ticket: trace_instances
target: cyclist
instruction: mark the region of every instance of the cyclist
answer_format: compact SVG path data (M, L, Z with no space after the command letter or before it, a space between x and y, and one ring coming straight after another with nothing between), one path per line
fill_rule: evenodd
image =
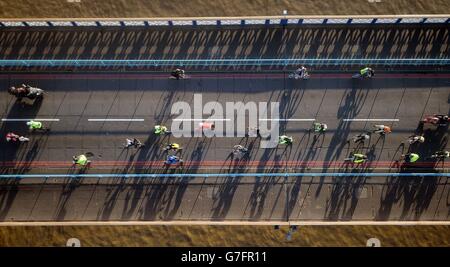
M392 132L390 127L389 126L381 125L374 125L375 130L372 132L377 133L381 135L384 135Z
M88 160L86 155L83 154L78 156L73 156L73 164L83 166L83 167L89 164L91 162Z
M374 70L369 67L366 67L362 69L361 68L360 73L361 77L366 77L370 78L374 76Z
M448 151L438 151L434 153L431 157L433 158L437 158L442 159L449 158L450 156L450 152Z
M434 116L429 116L425 117L422 121L422 122L427 123L433 124L435 125L439 124L439 120L440 121L438 117Z
M434 125L443 126L447 125L447 124L449 121L449 117L448 115L444 115L434 114L433 116L429 116L425 117L422 121L424 123L429 123Z
M177 79L178 81L181 78L185 78L185 71L179 68L175 69L175 70L171 72L171 76Z
M8 89L8 93L15 96L20 99L21 98L26 97L30 92L29 87L22 85L22 87L11 87Z
M420 158L418 154L414 153L408 153L404 155L402 155L402 157L405 161L405 162L409 163L413 163L417 161Z
M12 141L15 142L19 141L20 142L24 142L29 141L29 139L23 136L18 135L12 132L10 132L6 134L6 141L8 142Z
M327 124L323 123L315 123L313 124L314 132L324 133L327 129Z
M205 130L204 129L214 130L215 128L215 124L214 122L210 123L212 122L200 122L199 125L199 129Z
M131 138L127 138L126 141L125 148L127 148L127 149L132 146L136 147L134 148L139 148L144 146L138 139L134 138L130 139Z
M176 143L169 143L164 149L164 151L168 150L172 150L176 152L176 151L181 150L180 145Z
M167 159L164 163L168 165L180 163L184 162L178 157L173 155L169 155L168 157L167 155Z
M40 130L44 130L42 122L36 121L31 120L26 123L29 128L31 131Z
M366 132L368 133L362 133L357 135L353 137L353 141L356 143L360 142L364 142L364 141L369 139L370 137L370 132Z
M241 145L235 145L233 148L233 154L237 159L241 159L242 158L248 153L248 149Z
M417 142L422 143L424 143L425 139L423 135L411 135L408 140L409 144L413 144Z
M154 126L154 132L156 135L160 135L169 134L171 133L166 126L159 125L155 125L157 126Z
M295 79L302 78L302 79L307 78L308 75L306 67L304 67L303 65L301 66L296 70L294 75Z
M293 142L293 137L288 136L284 135L280 136L279 137L279 142L277 143L284 145L282 144L291 145Z
M447 124L449 121L449 116L447 115L443 115L435 114L435 117L439 119L439 124Z
M347 162L347 160L351 161L356 164L364 163L367 158L367 156L363 154L357 153L351 153L350 157L345 159Z

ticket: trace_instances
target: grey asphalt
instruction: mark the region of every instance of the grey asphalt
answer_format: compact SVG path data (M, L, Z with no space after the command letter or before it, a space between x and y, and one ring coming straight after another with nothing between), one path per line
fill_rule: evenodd
M58 118L60 122L43 122L52 129L50 134L33 134L30 143L19 147L7 143L2 139L2 161L69 161L73 155L89 152L95 153L94 161L163 161L162 147L169 141L180 143L184 149L181 155L187 161L227 161L233 145L242 144L251 148L250 160L259 161L277 160L314 161L341 161L353 151L367 152L370 160L383 163L395 161L406 151L417 151L425 157L447 146L447 128L425 127L423 131L427 140L424 144L409 146L405 141L409 135L420 132L419 121L424 115L448 113L448 92L447 79L423 78L379 78L369 81L354 81L350 78L313 79L306 81L287 80L282 78L266 78L265 74L254 78L197 78L181 81L165 79L151 79L151 74L136 74L130 77L113 73L99 77L94 74L79 74L51 77L27 75L16 80L16 75L6 75L0 81L3 88L29 80L36 79L32 84L47 90L48 94L41 103L23 107L5 92L1 92L3 100L0 107L4 112L2 118L16 119L31 118ZM281 123L280 134L292 135L295 140L293 147L278 147L274 149L260 149L258 138L230 137L206 138L155 138L152 133L153 126L159 124L170 125L175 117L170 114L172 105L178 101L187 101L193 110L193 95L202 94L203 104L209 101L218 101L226 109L226 102L280 102L280 117L290 119L314 119L318 122L326 122L329 128L325 135L317 136L310 132L312 121L291 121ZM372 130L375 123L391 125L394 132L384 137L373 134L370 141L361 146L348 141L353 135ZM2 132L14 131L28 136L25 122L2 122ZM135 137L146 143L146 147L137 151L132 149L123 150L126 137ZM126 122L91 122L87 120L101 118L145 119L144 121ZM360 121L345 121L345 119L380 119L380 122ZM196 122L192 122L192 128L198 127Z
M430 162L424 158L439 149L448 149L448 128L419 127L419 121L424 115L449 112L449 79L445 76L438 78L419 74L411 77L379 77L366 81L355 81L350 78L312 78L307 81L296 81L264 74L244 78L238 74L229 74L225 77L204 77L203 73L193 74L191 79L180 81L171 80L149 73L115 73L105 74L90 73L56 74L52 77L39 74L1 74L0 79L1 88L25 82L48 91L43 102L21 108L4 90L0 94L1 118L59 118L59 122L50 122L51 132L47 134L32 134L30 144L15 148L2 139L0 146L0 161L20 163L17 168L1 167L1 173L70 173L78 171L51 162L70 162L71 156L89 151L94 153L92 168L87 173L107 172L122 173L161 172L152 168L132 164L136 162L162 161L161 146L165 143L151 136L152 125L160 122L171 125L170 107L176 100L192 103L193 93L201 93L204 101L280 102L282 118L314 119L328 124L329 131L316 139L310 131L311 122L288 122L281 125L282 132L294 136L295 144L290 148L261 149L256 138L180 138L175 140L184 147L182 156L186 161L219 162L218 166L188 166L179 172L292 172L286 161L318 163L315 169L297 168L298 172L356 172L354 177L253 178L137 179L85 179L79 180L25 179L2 179L0 190L0 221L57 220L381 220L448 220L450 212L448 201L448 177L372 177L363 176L359 172L395 172L399 170L391 165L406 151L415 151L421 155L420 163ZM216 55L227 57L251 57L257 55L281 57L312 46L304 45L295 38L310 38L313 49L302 55L306 57L331 55L337 57L385 55L392 57L442 57L448 51L448 29L430 27L417 28L403 26L396 28L362 30L359 26L348 29L313 27L300 30L293 29L286 34L289 50L279 46L282 28L207 30L203 32L159 30L154 33L143 30L114 31L86 29L82 31L66 30L19 31L9 30L0 32L0 48L6 48L3 58L144 58L154 54L161 58L206 58ZM396 122L383 123L392 126L394 132L383 138L373 135L369 143L359 147L347 141L351 136L372 128L372 122L347 122L343 119L400 119ZM239 142L251 147L250 160L257 164L235 169L229 157L231 147ZM352 150L367 153L374 166L369 169L341 165L342 161ZM146 142L146 149L126 151L120 147L130 135ZM11 130L26 134L25 122L2 122L1 135ZM411 146L403 143L410 134L424 131L427 143ZM91 118L144 118L145 122L87 122ZM445 163L422 171L447 171ZM340 163L332 167L321 165L322 161ZM223 42L230 42L225 52ZM118 162L110 166L104 162ZM46 163L40 167L32 164Z
M335 26L329 25L256 27L247 26L243 27L202 27L194 29L187 27L162 27L158 28L142 27L112 27L102 28L94 27L10 28L0 30L0 59L200 59L223 58L229 59L256 58L448 58L449 50L449 29L443 25L410 25L402 24L400 25L361 25ZM199 67L201 71L208 67ZM237 68L232 66L228 69Z
M298 141L290 148L260 149L256 138L173 138L185 148L181 155L187 160L212 161L223 162L223 166L189 166L179 172L200 172L215 173L291 171L284 161L328 161L341 162L353 150L367 153L372 161L381 163L370 170L358 167L323 167L320 163L318 169L308 170L299 167L298 171L323 172L355 172L355 177L339 178L308 177L288 178L281 177L265 178L205 178L183 179L179 178L135 179L112 178L108 179L26 179L22 180L6 179L2 181L0 217L3 221L40 220L285 220L391 220L448 220L448 177L389 177L366 177L359 172L395 172L399 169L380 164L384 162L391 163L407 150L416 151L423 155L447 147L448 130L425 126L424 131L428 143L410 147L400 143L417 130L419 120L425 114L449 112L447 78L379 78L368 81L354 81L350 78L311 79L307 81L299 81L260 77L235 79L197 78L181 81L157 78L152 79L150 74L135 74L131 78L113 74L96 78L91 74L75 74L64 78L39 76L34 85L47 89L48 93L39 108L18 106L13 98L2 92L2 118L59 118L60 122L51 122L51 133L31 135L31 143L16 150L2 140L2 157L4 161L14 160L21 161L24 166L18 169L2 168L3 173L71 173L68 167L53 167L35 168L27 167L27 162L69 161L72 155L89 151L94 153L92 168L87 173L144 173L161 172L148 167L134 166L133 162L150 160L161 161L163 157L160 147L164 143L152 138L150 132L156 122L171 123L170 109L165 109L180 99L191 103L194 93L203 93L203 101L216 100L221 103L228 101L280 101L284 118L312 118L328 123L329 131L317 140L307 131L312 122L288 122L282 127ZM398 118L399 122L389 122L394 131L383 139L374 136L370 143L358 148L354 144L345 142L353 135L372 128L372 122L343 122L344 118ZM246 142L253 143L251 160L259 162L256 166L233 167L229 154L233 144ZM120 146L131 134L149 145L142 150L125 152ZM130 122L110 123L88 122L88 118L144 118L145 122ZM16 80L16 75L2 76L2 85L16 84L31 76L27 74ZM2 133L24 127L24 122L3 122ZM128 165L96 166L94 161L124 161ZM279 165L265 166L271 160L278 161Z
M349 178L329 178L322 180L309 177L284 179L284 177L267 178L231 179L201 178L189 179L160 178L142 179L120 179L104 184L104 180L93 179L80 181L75 179L62 181L47 180L44 184L35 184L31 181L9 181L8 185L2 185L0 192L1 207L0 216L1 221L77 221L98 220L102 221L115 220L243 220L277 221L300 220L330 221L343 220L435 220L444 221L448 220L448 177L401 178L369 178L360 176Z

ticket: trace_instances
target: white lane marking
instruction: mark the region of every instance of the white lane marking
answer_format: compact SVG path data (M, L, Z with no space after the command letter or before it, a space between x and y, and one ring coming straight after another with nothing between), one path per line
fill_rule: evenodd
M95 122L141 122L145 120L143 119L88 119L88 121Z
M40 118L20 119L12 119L2 118L2 121L8 122L9 121L13 122L30 121L32 120L37 121L60 121L60 119L44 119Z
M400 120L398 119L343 119L343 121L363 121L361 122L368 121L396 121L396 122Z
M258 119L261 121L315 121L315 119Z
M231 119L173 119L173 121L231 121Z

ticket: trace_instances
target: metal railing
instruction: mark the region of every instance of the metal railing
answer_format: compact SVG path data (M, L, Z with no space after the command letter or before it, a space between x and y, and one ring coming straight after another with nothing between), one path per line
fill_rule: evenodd
M79 18L57 19L50 18L40 19L0 19L0 27L52 27L56 26L71 27L83 27L87 26L96 27L108 27L145 26L149 27L172 26L192 26L196 27L201 26L256 25L316 25L320 24L331 25L340 25L344 24L353 25L360 25L375 24L379 25L388 24L445 24L450 23L450 15L446 14L442 15L390 15L378 16L372 15L358 16L354 15L344 16L286 16L242 17L201 17L171 18Z
M450 58L433 59L413 58L398 59L384 58L370 59L372 58L360 59L328 58L324 59L318 58L300 58L278 59L254 59L249 58L245 59L159 59L137 60L118 60L96 59L84 59L62 60L55 59L49 60L0 60L0 67L123 67L153 67L176 66L218 66L222 67L231 66L287 66L303 64L311 66L343 66L360 65L383 66L389 66L393 65L400 66L446 66L450 65Z

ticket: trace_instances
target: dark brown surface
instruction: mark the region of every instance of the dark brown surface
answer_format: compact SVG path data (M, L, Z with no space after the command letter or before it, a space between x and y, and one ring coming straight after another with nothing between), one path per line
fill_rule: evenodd
M439 246L446 247L450 246L450 226L301 226L292 235L292 241L286 241L287 226L283 226L277 231L271 226L82 226L48 227L35 226L31 227L1 227L0 229L0 246L54 246L58 247L65 246L69 238L78 238L82 246L148 246L152 247L161 246L166 247L183 246L229 246L233 247L262 246L348 246L361 247L366 246L368 238L378 238L382 247L390 246L399 247L409 247L413 246L426 247L434 247Z

